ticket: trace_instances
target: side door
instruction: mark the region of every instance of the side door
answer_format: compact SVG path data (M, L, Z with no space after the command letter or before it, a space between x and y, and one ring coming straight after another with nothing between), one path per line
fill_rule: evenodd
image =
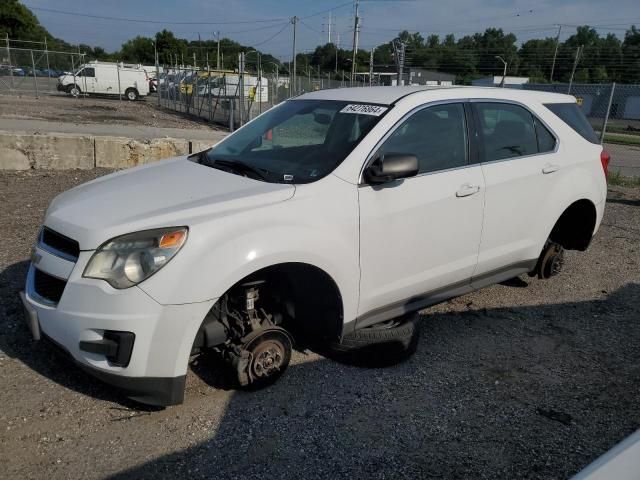
M479 157L486 184L484 222L477 269L474 278L474 286L481 286L481 277L494 274L512 276L532 269L549 232L542 232L548 222L548 203L553 202L552 193L554 184L561 174L561 163L557 149L557 139L547 126L528 109L521 105L507 102L479 100L472 102L477 128L475 135L479 145Z
M371 160L387 153L403 153L418 156L419 172L417 176L375 186L364 184L359 185L361 282L358 326L366 326L438 302L444 298L469 291L471 277L476 267L483 217L484 180L480 166L470 162L467 107L463 101L422 107L411 113L393 128L377 149Z
M96 93L95 82L95 68L91 67L84 67L77 78L76 82L77 82L82 92L89 93Z

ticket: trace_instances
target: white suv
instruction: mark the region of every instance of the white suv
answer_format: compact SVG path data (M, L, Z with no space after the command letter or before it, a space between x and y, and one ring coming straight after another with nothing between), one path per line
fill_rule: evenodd
M35 338L48 338L71 355L80 366L141 402L162 405L182 403L187 366L193 354L212 348L235 369L240 386L257 387L271 383L287 368L293 342L328 346L327 351L351 351L375 346L409 353L415 344L415 318L408 313L527 272L545 279L561 270L564 249L586 250L601 221L605 203L607 157L572 96L507 89L376 87L318 91L305 94L272 108L207 151L108 175L63 193L50 204L34 251L23 297L28 323Z

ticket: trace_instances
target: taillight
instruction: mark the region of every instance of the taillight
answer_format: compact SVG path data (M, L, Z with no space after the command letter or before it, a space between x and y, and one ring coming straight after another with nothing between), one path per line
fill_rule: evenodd
M611 157L609 153L607 151L603 150L602 149L601 155L600 157L602 166L605 176L608 176L608 168L610 161Z

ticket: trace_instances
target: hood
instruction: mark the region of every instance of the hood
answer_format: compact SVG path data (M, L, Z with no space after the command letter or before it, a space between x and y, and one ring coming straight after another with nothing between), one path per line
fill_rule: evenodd
M78 241L82 250L93 250L109 239L119 235L152 228L190 225L216 217L284 201L292 197L296 189L292 185L266 183L197 164L183 156L111 174L81 185L61 194L53 200L46 214L44 224L48 227Z

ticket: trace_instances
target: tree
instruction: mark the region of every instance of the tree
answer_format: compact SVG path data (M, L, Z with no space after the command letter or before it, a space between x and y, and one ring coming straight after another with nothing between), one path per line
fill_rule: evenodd
M144 64L155 64L154 41L150 38L146 37L136 36L135 38L124 43L121 48L119 56L122 61L132 62Z
M53 38L44 27L41 26L36 16L26 7L18 2L18 0L3 0L0 4L0 36L4 37L8 34L9 38L13 39L39 41L49 40L53 40Z
M624 68L621 75L621 81L629 83L640 83L640 31L633 24L630 29L626 32L623 44L622 45L622 52L624 56Z

